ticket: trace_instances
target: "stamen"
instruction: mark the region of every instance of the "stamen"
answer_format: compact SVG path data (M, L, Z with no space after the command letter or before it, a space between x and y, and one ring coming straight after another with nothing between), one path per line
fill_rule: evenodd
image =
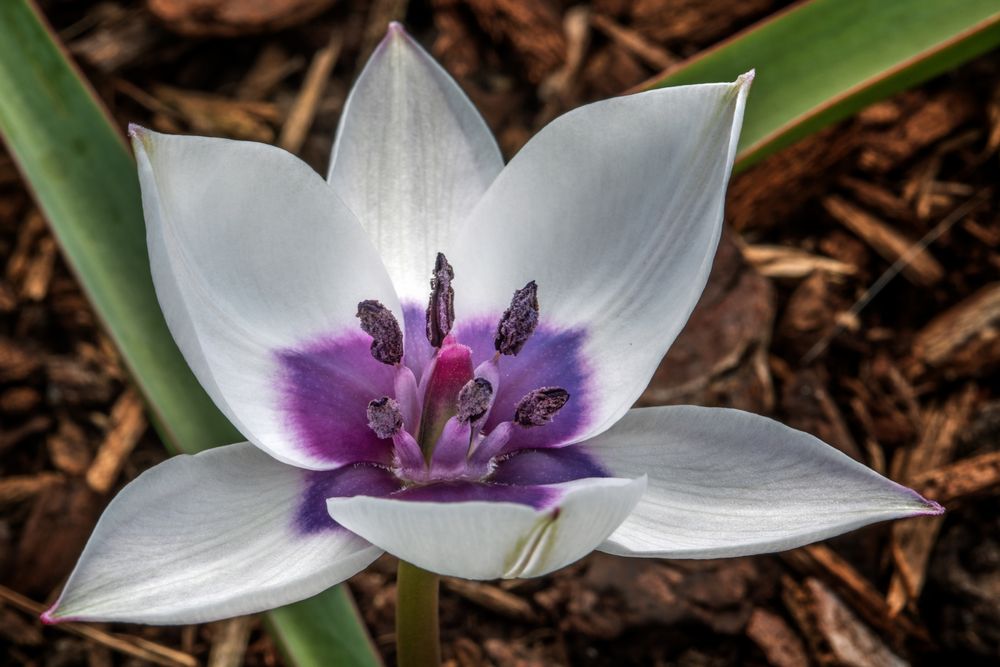
M437 253L431 284L432 291L430 297L426 315L426 336L433 347L439 348L451 329L455 318L454 311L454 291L451 284L454 274L453 269L443 253Z
M539 426L550 422L554 416L566 403L570 396L566 390L558 387L545 387L531 391L519 401L515 408L514 422L523 427Z
M539 304L537 298L537 284L531 280L525 287L518 290L514 293L510 306L503 314L498 325L495 341L495 348L499 353L507 355L517 355L521 350L534 331L538 323L539 313Z
M403 354L403 336L398 322L392 312L377 300L366 300L359 303L356 316L360 319L362 330L373 338L371 346L371 354L379 362L390 365L395 365L401 361Z
M386 396L379 399L372 400L368 405L367 410L368 425L375 433L378 438L383 439L391 438L402 430L403 419L399 404L393 399Z
M465 384L458 394L458 407L456 418L463 423L475 422L485 415L490 406L493 393L493 387L489 381L478 376Z

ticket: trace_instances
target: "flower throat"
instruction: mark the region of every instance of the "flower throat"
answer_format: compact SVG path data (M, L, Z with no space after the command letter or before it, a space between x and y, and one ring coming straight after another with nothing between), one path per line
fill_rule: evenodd
M443 253L437 254L430 283L431 290L426 313L426 336L435 352L418 385L411 370L403 363L404 353L403 332L393 312L375 299L359 302L357 314L362 330L372 338L370 351L374 359L395 369L394 396L374 397L367 406L368 425L378 438L393 440L394 454L393 472L407 485L456 480L487 481L498 460L513 449L521 430L546 426L569 399L569 393L561 387L540 387L522 397L506 420L495 425L488 433L484 430L499 389L502 356L515 356L525 347L538 325L540 309L534 280L515 291L508 308L500 316L494 337L495 354L477 367L473 367L472 350L458 341L452 332L455 324L453 269Z

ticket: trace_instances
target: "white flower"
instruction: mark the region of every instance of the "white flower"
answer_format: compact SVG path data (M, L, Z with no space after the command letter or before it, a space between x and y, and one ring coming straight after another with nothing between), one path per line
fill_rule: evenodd
M251 442L172 459L143 474L115 499L102 517L59 601L43 618L189 623L255 612L309 597L355 574L385 550L426 570L468 578L529 577L552 572L596 549L628 556L698 558L744 555L791 548L878 521L941 511L939 507L809 436L768 419L734 410L680 406L629 410L690 314L706 283L722 224L723 202L752 73L732 83L677 87L603 101L574 110L542 129L506 167L483 121L450 77L397 26L393 26L351 92L341 121L327 182L290 154L266 145L133 130L154 281L166 320L185 358L216 404Z

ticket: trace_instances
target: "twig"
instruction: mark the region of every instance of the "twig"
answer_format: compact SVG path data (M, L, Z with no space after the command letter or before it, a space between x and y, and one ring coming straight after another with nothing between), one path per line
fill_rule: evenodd
M297 153L302 147L312 123L323 92L342 49L344 38L342 30L333 30L327 44L315 54L306 74L303 85L293 104L279 136L278 145L292 153Z
M989 190L982 190L978 194L955 209L896 260L866 291L838 321L854 321L860 313L894 278L932 243L963 218L986 202L990 195ZM844 330L844 324L837 324L808 350L801 360L801 365L809 365L827 348L832 340Z
M620 46L640 59L654 69L665 70L678 63L680 59L658 45L650 41L637 31L618 24L609 17L602 14L595 13L591 17L591 24Z
M243 664L251 631L255 620L254 616L242 616L218 622L215 626L216 632L212 642L212 646L208 662L208 667L238 667Z
M70 622L65 622L52 627L69 632L98 643L113 650L166 667L198 667L198 661L194 656L138 637L117 636L86 624ZM37 616L44 612L44 606L4 586L0 586L0 599L25 612Z
M111 426L94 459L86 474L86 480L89 487L100 494L107 493L115 483L126 460L145 431L147 426L142 400L134 390L128 388L113 406L110 417Z

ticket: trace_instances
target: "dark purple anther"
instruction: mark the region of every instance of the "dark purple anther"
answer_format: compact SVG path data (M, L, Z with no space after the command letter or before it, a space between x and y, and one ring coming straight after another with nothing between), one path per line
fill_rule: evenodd
M367 411L368 425L380 439L390 438L402 430L403 420L399 405L394 399L387 397L382 398L373 400L368 404Z
M458 395L458 405L456 417L460 422L466 423L473 422L481 418L490 407L493 392L493 388L490 382L483 378L475 378L464 385Z
M503 355L517 355L521 350L534 331L538 323L539 315L539 306L537 298L537 284L531 280L525 287L516 291L507 310L503 313L498 326L495 338L495 349Z
M454 320L454 291L451 284L454 274L453 269L442 252L438 252L431 281L431 293L427 310L426 327L427 338L433 347L440 348L444 339L451 330Z
M385 364L394 365L401 361L403 354L403 335L398 322L392 312L377 300L365 300L358 304L357 316L361 321L361 329L373 338L371 346L371 354L378 361Z
M553 417L566 403L570 397L567 391L559 387L545 387L531 391L519 401L515 408L514 422L523 427L539 426L548 423Z

